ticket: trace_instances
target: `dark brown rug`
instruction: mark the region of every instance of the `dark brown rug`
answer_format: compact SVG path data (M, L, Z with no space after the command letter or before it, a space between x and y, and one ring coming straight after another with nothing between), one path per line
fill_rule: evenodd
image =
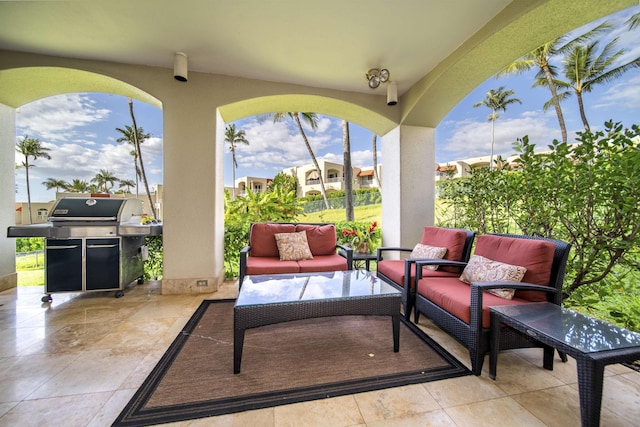
M389 316L346 316L303 320L246 330L241 374L233 375L233 300L212 300L203 302L116 420L113 426L141 426L193 419L392 387L438 380L471 374L468 369L410 322L401 321L400 352L393 353L392 325Z

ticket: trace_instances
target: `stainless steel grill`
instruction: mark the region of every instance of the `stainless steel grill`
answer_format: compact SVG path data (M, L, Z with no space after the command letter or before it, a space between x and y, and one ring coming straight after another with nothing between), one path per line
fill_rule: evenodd
M52 301L51 294L59 292L85 292L115 290L117 298L123 296L123 287L135 281L142 283L144 274L145 236L162 234L162 226L158 224L140 225L143 208L143 201L136 199L110 198L66 198L58 200L51 210L47 224L9 226L7 233L8 237L46 237L45 258L45 295L42 302Z

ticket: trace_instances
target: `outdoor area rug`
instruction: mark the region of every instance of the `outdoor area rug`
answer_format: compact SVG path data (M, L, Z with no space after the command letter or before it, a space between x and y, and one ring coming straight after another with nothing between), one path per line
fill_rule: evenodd
M390 316L347 316L302 320L246 330L241 373L233 375L233 300L211 300L203 302L115 421L114 426L140 426L181 421L286 404L456 377L471 374L468 369L410 322L401 321L399 353L393 353L392 324Z

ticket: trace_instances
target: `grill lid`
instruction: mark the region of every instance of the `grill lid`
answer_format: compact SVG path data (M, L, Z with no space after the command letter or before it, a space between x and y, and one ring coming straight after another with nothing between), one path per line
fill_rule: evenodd
M84 221L91 222L97 221L106 222L115 222L127 221L133 216L142 215L142 201L137 199L109 198L62 198L54 205L48 218L50 222Z

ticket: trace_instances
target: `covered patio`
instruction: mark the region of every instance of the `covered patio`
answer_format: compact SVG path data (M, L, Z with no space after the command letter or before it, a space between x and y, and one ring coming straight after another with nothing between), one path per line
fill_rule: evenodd
M409 246L425 225L434 223L435 127L470 90L515 59L551 39L608 14L637 4L637 0L509 0L383 1L325 1L320 3L239 1L183 2L143 0L135 2L0 2L0 230L14 223L15 193L14 158L16 109L34 100L61 93L98 91L129 96L162 108L164 125L164 279L132 289L122 300L99 294L61 296L50 306L40 306L41 288L16 288L15 241L0 236L0 345L1 363L0 424L50 424L63 419L67 425L110 425L203 298L233 298L238 285L224 281L223 244L223 148L225 123L253 115L281 111L310 111L346 119L382 135L384 166L383 242L388 246ZM553 373L542 370L539 350L506 352L497 383L482 375L280 407L203 420L201 425L421 425L496 425L578 425L579 414L574 362L557 363ZM607 368L602 424L631 425L639 418L640 374L618 365ZM370 90L363 76L372 67L387 67L398 88L398 105L387 106L384 89ZM467 349L423 319L420 327L466 364ZM180 50L189 56L188 82L174 80L173 57ZM209 286L195 285L205 279Z

